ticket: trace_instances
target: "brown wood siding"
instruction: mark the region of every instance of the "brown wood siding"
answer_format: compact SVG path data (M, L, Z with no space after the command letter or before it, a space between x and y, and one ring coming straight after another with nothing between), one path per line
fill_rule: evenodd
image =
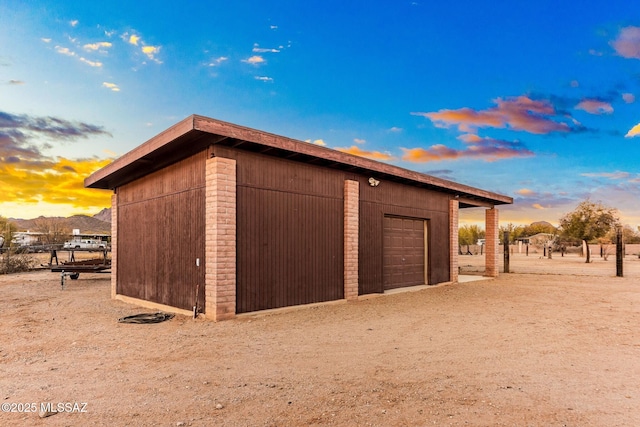
M381 180L379 187L369 187L367 176L218 145L210 149L214 155L235 159L237 163L237 313L339 299L344 297L343 233L344 179L354 179L360 182L359 294L384 292L383 228L385 215L429 220L427 269L429 285L449 281L448 194ZM117 189L119 200L118 293L186 309L192 309L196 285L200 284L199 301L204 302L204 281L205 163L208 153L204 151ZM195 258L201 258L201 268L195 266Z
M220 147L215 154L237 159L237 265L236 312L240 313L303 304L342 299L344 295L343 233L344 173L306 164Z
M384 260L383 255L384 235L383 231L385 215L429 220L427 258L428 284L435 284L448 281L450 273L449 268L449 230L448 195L433 191L382 180L378 187L371 187L367 181L368 177L360 177L360 226L359 249L359 294L379 293L384 292Z
M344 293L342 239L343 221L341 200L238 186L238 230L237 239L238 251L237 268L236 309L238 313L341 299Z
M206 150L118 189L119 204L118 227L118 264L117 293L189 310L193 307L197 287L199 304L204 311L204 283L205 267L204 246L205 200L205 168ZM195 265L199 257L200 267Z
M385 216L383 222L383 286L385 290L425 284L425 220L419 220L408 218Z
M345 172L269 156L216 145L214 149L215 155L223 157L235 159L238 165L237 170L237 185L287 192L333 198L343 198Z

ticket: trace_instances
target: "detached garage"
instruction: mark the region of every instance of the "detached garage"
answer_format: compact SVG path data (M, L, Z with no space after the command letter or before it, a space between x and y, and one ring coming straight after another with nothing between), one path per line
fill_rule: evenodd
M486 207L486 275L498 275L498 205L512 203L512 198L311 144L199 116L190 116L88 177L84 186L112 190L112 297L131 302L176 311L198 311L215 320L231 318L239 313L343 299L405 287L458 281L458 208Z

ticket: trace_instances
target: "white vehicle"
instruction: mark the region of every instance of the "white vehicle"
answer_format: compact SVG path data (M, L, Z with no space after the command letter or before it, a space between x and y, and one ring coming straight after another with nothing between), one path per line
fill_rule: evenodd
M106 242L101 240L91 239L75 239L65 242L63 248L66 249L90 249L101 250L106 248Z

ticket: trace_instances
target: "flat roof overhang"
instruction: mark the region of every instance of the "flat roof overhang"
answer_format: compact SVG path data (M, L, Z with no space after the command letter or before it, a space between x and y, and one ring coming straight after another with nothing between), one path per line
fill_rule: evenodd
M114 189L181 160L216 144L224 145L264 154L346 171L374 176L377 180L388 180L447 193L459 200L461 208L482 206L487 207L513 203L513 199L507 196L483 190L402 168L320 146L265 132L193 114L97 171L85 179L85 187L101 189Z

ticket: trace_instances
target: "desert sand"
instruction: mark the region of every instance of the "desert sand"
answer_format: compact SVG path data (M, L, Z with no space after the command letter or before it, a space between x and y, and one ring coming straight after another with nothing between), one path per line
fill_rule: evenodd
M513 256L511 262L512 272L491 280L481 277L483 257L469 256L459 259L465 282L340 302L244 316L220 323L180 316L158 324L118 324L120 317L151 311L110 299L110 274L84 274L61 289L59 274L42 271L0 276L0 426L324 426L640 426L640 259L627 256L624 278L615 277L615 257L585 265L578 256L548 258ZM40 418L41 405L59 406L66 411Z

